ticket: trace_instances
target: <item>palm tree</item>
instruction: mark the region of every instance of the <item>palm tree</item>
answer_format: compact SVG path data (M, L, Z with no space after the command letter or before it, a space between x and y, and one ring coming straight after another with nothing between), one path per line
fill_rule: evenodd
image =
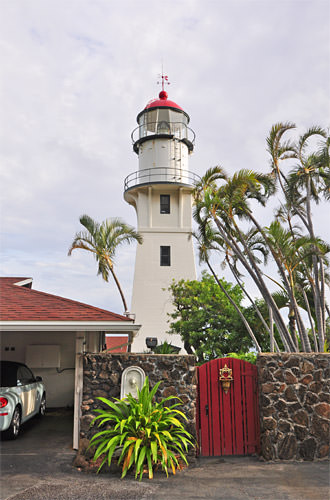
M139 233L135 231L133 227L128 225L118 218L107 219L100 224L87 215L80 216L80 222L86 230L76 233L68 252L69 257L74 249L82 249L93 253L98 265L97 275L101 275L105 282L109 282L109 274L111 274L115 282L121 297L125 313L129 312L127 305L121 286L114 271L114 259L116 250L121 244L136 241L141 244L142 242L142 237Z
M271 175L278 180L283 192L285 189L283 182L286 183L287 181L286 177L283 173L279 166L279 162L285 159L295 158L296 156L295 146L293 142L289 141L282 141L282 137L287 131L296 127L295 123L288 122L284 123L277 123L272 127L268 137L266 140L267 144L267 150L271 157Z
M324 180L326 177L326 167L329 172L329 162L326 166L326 158L318 153L308 154L307 148L309 139L314 135L327 139L325 131L318 127L313 127L300 137L297 149L297 155L299 163L290 175L290 187L295 189L298 193L302 202L305 206L306 214L306 219L304 223L311 238L315 238L311 209L311 201L318 203L320 200L320 195L324 190ZM317 322L318 333L321 343L320 347L322 351L325 338L325 304L324 281L324 266L316 247L314 247L313 264L313 284L314 300Z
M233 306L239 315L248 332L257 351L257 352L261 352L261 348L249 324L240 308L227 291L219 279L209 260L209 250L220 250L221 246L223 243L221 239L211 227L209 223L201 224L198 233L193 233L198 243L199 260L206 263L216 282L226 297ZM241 283L239 283L240 287ZM244 287L243 290L245 292Z
M256 302L247 291L245 286L242 280L243 276L239 271L237 264L238 259L235 254L219 235L217 231L212 228L209 221L200 223L198 231L193 234L198 243L199 257L201 262L205 262L222 290L221 284L210 262L209 257L210 251L215 251L224 255L224 259L220 265L223 269L227 264L238 285L256 313L266 331L270 335L271 353L275 347L278 353L280 351L277 343L273 336L272 321L272 312L270 309L270 325L267 324ZM250 230L244 236L249 247L253 251L256 262L260 264L261 260L257 257L256 252L260 253L264 262L267 262L268 251L266 246L255 230ZM256 344L256 339L252 331L250 326L240 310L239 314L258 352L260 346ZM236 310L238 306L233 304ZM225 295L227 291L223 290Z
M330 141L325 130L316 126L310 128L301 136L296 144L287 141L281 142L286 131L295 126L291 124L278 124L272 128L269 138L267 139L268 149L272 157L273 173L275 172L286 201L286 218L293 236L291 221L293 217L298 216L306 229L311 240L315 240L315 236L312 217L311 202L319 203L322 195L329 200L330 173L329 164L329 151ZM323 350L325 335L326 308L325 299L325 280L324 255L314 244L312 259L312 270L309 274L313 294L314 310L315 310L320 349ZM298 161L294 169L285 177L279 166L279 161L288 158L294 158ZM312 137L320 138L322 142L319 150L310 153L309 143Z
M317 332L312 328L315 350L323 351L327 304L325 298L326 273L328 245L314 235L311 207L311 201L318 202L323 194L325 200L330 198L329 138L323 129L313 126L296 143L285 139L285 133L296 127L291 123L280 123L273 126L267 140L268 150L271 156L271 172L267 175L247 170L239 171L229 178L221 167L210 168L196 187L194 193L195 203L194 216L201 232L204 230L208 250L222 252L237 281L241 280L237 265L242 266L245 272L253 279L268 307L270 320L270 333L272 338L272 325L274 321L285 349L294 352L298 350L297 332L303 349L306 353L311 351L310 340L301 315L301 307L307 311L310 321L316 319ZM270 256L277 267L280 277L280 282L270 278L283 292L290 310L290 329L286 326L279 307L265 282L266 275L260 259L255 254L256 250L265 257ZM279 184L284 199L276 215L287 225L287 229L276 220L268 228L262 227L254 216L251 201L264 205L275 192ZM311 136L319 137L323 141L320 149L312 154L308 152L308 142ZM287 159L299 161L297 167L284 175L280 163ZM305 228L305 234L297 231L296 221L298 217ZM205 229L209 226L214 231L209 231L209 238ZM312 291L314 304L309 301Z
M230 178L226 175L221 167L216 167L207 171L205 175L197 186L195 192L195 207L194 216L197 223L201 226L209 221L214 223L219 236L252 278L266 302L272 310L275 322L286 350L295 352L296 348L280 313L264 281L263 273L247 242L245 234L238 225L237 219L250 220L266 243L268 238L255 219L249 206L249 200L254 199L264 204L268 196L274 192L274 184L271 177L246 170L242 170L236 173ZM223 183L219 186L218 181ZM278 259L276 264L280 265Z

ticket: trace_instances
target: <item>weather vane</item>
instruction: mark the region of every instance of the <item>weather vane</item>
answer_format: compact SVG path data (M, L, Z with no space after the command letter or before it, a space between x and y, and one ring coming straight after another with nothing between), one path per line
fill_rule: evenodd
M162 67L162 73L158 75L159 82L158 80L157 83L162 85L162 91L164 91L164 88L165 84L170 85L170 82L168 80L168 75L165 75Z

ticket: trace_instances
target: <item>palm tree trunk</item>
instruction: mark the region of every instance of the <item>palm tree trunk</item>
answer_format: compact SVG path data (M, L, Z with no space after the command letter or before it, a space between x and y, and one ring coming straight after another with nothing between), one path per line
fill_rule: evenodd
M325 303L325 307L328 315L329 318L330 316L330 311L329 307L327 303Z
M301 285L300 289L304 298L305 303L307 312L309 319L310 324L313 336L314 344L314 348L315 352L319 352L319 347L317 338L314 326L314 322L312 316L308 299L305 291L303 287Z
M240 280L234 267L227 258L228 264L233 275L237 283L253 307L266 330L269 333L270 337L271 352L274 352L274 339L277 345L276 341L274 338L272 312L271 308L268 309L271 313L270 320L270 326L268 326L261 312L255 302L248 293ZM278 344L277 346L277 351L279 352Z
M270 331L270 352L274 352L274 329L273 316L273 312L271 308L269 306L269 313Z
M296 324L295 312L293 307L291 305L289 308L289 316L288 314L289 320L289 330L291 334L292 339L297 349L298 349L298 346L296 334L296 328L295 324Z
M265 300L268 305L272 307L273 313L275 317L275 321L283 343L285 348L288 352L295 352L296 350L295 346L284 322L280 312L268 289L263 280L262 275L259 268L256 263L251 252L246 243L242 234L234 220L233 221L234 225L240 240L248 257L249 261L255 272L257 276L257 280L256 283ZM258 285L259 282L261 285L261 289Z
M214 221L218 228L222 238L226 243L234 252L243 266L247 271L257 286L265 301L274 311L275 319L282 341L287 352L295 352L295 349L288 331L281 315L274 301L265 284L260 271L251 254L238 228L238 234L241 242L248 256L249 260L245 257L236 243L235 239L228 233L228 237L226 232L218 218L215 214L211 214Z
M321 309L322 313L323 325L324 338L321 339L321 352L325 351L324 350L324 346L326 327L326 318L325 297L325 282L324 267L322 259L320 257L319 261L320 269L321 293L321 298L320 296L321 304Z
M110 269L112 275L114 279L119 292L121 297L124 308L124 314L126 314L128 313L128 309L127 305L122 289L115 273L112 266Z
M319 345L321 350L321 344L323 347L325 336L324 338L323 319L321 301L321 294L319 284L318 259L317 256L317 251L315 247L314 248L315 254L312 258L314 272L315 294L314 296L315 312L317 320L317 326L319 341ZM309 232L312 239L315 239L314 231L311 213L311 180L309 175L307 181L306 206L306 214L309 228Z
M301 340L304 346L305 352L311 352L310 342L306 331L302 322L297 303L294 295L294 291L291 288L280 261L268 239L263 229L256 220L253 216L251 212L249 212L249 216L251 220L260 233L263 237L268 247L269 248L276 263L284 284L290 299L290 301L294 310L297 321L297 325L299 330ZM294 351L296 353L296 347Z
M212 267L209 262L207 258L206 262L216 281L222 291L233 306L240 316L253 342L257 351L262 352L261 348L255 336L254 335L252 330L244 315L236 303L231 297L223 286L221 282L218 278Z

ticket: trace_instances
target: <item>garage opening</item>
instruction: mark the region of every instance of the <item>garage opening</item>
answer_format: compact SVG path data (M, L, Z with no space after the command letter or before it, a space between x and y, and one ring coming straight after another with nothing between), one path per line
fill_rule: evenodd
M34 434L34 429L39 430L45 438L45 442L50 447L49 440L60 440L64 446L64 440L67 448L73 446L74 407L75 401L76 368L76 332L1 332L1 359L5 361L12 361L26 364L35 377L41 377L46 389L46 415L44 419L32 418L24 423L18 439L23 443L27 439Z

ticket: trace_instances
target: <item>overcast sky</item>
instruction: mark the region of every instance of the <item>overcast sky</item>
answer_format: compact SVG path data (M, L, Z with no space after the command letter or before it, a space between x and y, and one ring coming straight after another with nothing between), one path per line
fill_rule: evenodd
M2 276L34 277L34 288L122 313L120 297L113 284L106 284L96 274L96 264L90 254L77 250L68 258L67 252L74 235L80 229L79 216L85 213L100 221L108 217L121 216L132 225L136 224L135 211L123 200L123 180L138 168L137 156L132 150L130 135L136 124L136 116L159 91L157 79L162 63L171 83L167 89L169 96L189 114L196 137L195 151L190 161L190 170L201 175L211 166L221 164L230 174L242 167L267 172L270 166L264 142L272 125L279 121L294 121L300 134L312 125L329 126L330 108L330 0L214 0L133 1L119 0L0 0L0 76L1 253L0 272ZM122 247L116 261L119 278L130 300L134 267L135 247ZM317 213L317 233L330 242L328 207L322 207ZM259 214L263 223L269 221L272 214L264 211Z

